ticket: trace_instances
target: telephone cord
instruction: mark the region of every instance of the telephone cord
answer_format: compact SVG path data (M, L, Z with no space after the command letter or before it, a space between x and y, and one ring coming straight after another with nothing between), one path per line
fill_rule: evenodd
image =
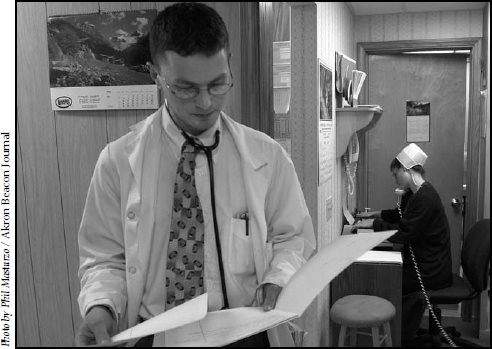
M412 259L416 273L421 289L422 293L424 296L428 310L441 333L451 347L458 347L452 340L441 325L434 312L428 296L423 283L421 276L414 254L411 244L409 244L409 248ZM402 217L402 212L400 206L400 202L397 202L397 208L401 219Z

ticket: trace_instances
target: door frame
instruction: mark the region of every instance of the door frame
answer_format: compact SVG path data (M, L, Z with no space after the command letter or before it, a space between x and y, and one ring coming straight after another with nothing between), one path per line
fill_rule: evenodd
M468 123L466 171L466 207L464 223L464 230L466 234L475 221L483 218L485 173L485 155L486 137L483 132L485 114L482 112L480 102L480 88L482 84L482 38L476 37L452 39L411 40L357 43L357 61L358 69L367 72L369 65L369 55L374 54L385 54L400 53L411 50L416 51L437 49L441 50L470 49L470 74L469 89L470 93ZM360 152L365 156L360 156L357 175L357 197L356 202L358 207L368 207L368 192L367 183L368 171L366 159L368 155L365 140L365 135L361 133L359 137L360 143ZM363 87L361 93L360 104L368 104L368 82ZM379 122L384 122L384 110L383 115ZM476 172L472 169L480 169Z

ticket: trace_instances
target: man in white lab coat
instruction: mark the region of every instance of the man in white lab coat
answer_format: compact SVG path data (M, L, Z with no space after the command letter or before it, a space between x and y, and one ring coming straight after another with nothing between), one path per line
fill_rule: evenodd
M172 237L173 192L178 164L184 142L192 138L209 149L196 154L195 177L196 191L203 210L204 240L203 277L199 278L203 291L208 293L208 311L252 305L262 306L265 311L273 309L280 291L314 251L315 241L312 223L292 161L281 146L266 135L235 122L222 111L228 93L233 85L227 29L216 11L200 3L178 3L160 12L150 32L151 74L166 101L159 110L133 127L129 133L106 146L98 159L90 186L79 232L80 271L81 287L79 306L84 320L76 336L76 345L107 344L111 335L168 310L173 283L166 282L169 247ZM285 327L281 326L231 345L288 345L293 341Z

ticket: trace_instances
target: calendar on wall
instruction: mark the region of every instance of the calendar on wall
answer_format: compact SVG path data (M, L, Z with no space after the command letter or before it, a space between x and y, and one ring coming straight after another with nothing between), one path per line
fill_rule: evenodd
M141 85L137 86L94 86L89 88L85 87L55 88L51 88L52 109L60 111L63 110L86 110L90 109L101 110L124 109L157 109L159 105L157 85Z
M102 12L90 14L49 17L47 21L50 85L52 109L57 111L72 110L141 109L156 109L159 105L158 88L150 76L147 63L151 61L148 43L148 33L151 25L157 14L157 10Z

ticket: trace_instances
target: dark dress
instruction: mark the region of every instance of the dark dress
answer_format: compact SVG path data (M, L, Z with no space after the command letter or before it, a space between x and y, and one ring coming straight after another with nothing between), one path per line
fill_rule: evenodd
M438 289L452 285L452 269L449 225L439 194L429 182L424 182L418 191L414 195L411 190L403 195L401 204L402 220L397 209L381 211L381 218L374 221L373 227L375 231L398 229L397 233L387 240L392 242L404 244L403 267L403 294L420 290L419 284L409 250L409 243L411 245L426 289Z
M402 288L402 346L411 346L415 337L424 313L426 305L411 256L409 246L411 244L423 282L425 289L430 290L443 288L452 285L452 266L450 244L450 234L448 221L441 201L437 192L429 182L424 182L418 191L414 194L410 190L402 196L401 203L402 219L400 215L398 209L381 211L381 219L375 219L373 225L375 231L396 229L399 231L387 240L392 242L404 244L403 259Z

